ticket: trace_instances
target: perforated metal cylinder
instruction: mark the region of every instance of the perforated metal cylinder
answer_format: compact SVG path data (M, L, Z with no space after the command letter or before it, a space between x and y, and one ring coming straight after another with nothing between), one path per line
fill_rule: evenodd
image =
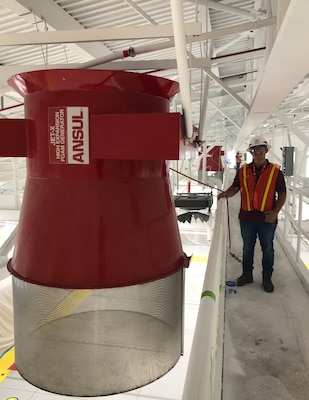
M112 289L72 290L47 287L31 284L13 277L15 333L15 342L17 347L22 347L23 351L16 352L16 364L20 373L25 379L39 388L59 394L77 396L95 396L119 393L137 388L155 380L169 371L177 362L182 351L182 315L183 293L183 270L169 277L144 284Z

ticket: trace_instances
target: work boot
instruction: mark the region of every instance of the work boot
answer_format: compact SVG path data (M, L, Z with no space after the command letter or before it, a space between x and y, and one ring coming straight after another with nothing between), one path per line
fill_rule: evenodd
M237 280L237 286L243 286L249 283L251 283L253 282L253 278L252 273L243 273Z
M262 285L264 289L265 292L269 292L270 293L274 291L274 287L270 277L263 277L263 280Z

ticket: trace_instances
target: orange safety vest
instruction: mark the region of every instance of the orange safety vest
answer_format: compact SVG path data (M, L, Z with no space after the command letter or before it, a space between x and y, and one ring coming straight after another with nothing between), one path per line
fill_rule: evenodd
M256 182L252 171L246 163L242 166L239 173L241 190L241 204L243 210L248 211L257 210L263 212L271 211L273 207L273 203L275 192L276 181L280 168L278 164L269 163L259 177L258 181Z

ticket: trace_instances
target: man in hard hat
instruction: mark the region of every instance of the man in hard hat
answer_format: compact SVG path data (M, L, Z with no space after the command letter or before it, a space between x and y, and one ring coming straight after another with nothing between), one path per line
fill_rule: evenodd
M218 195L218 200L225 197L233 197L240 189L241 197L241 205L239 215L240 226L243 243L243 254L242 263L243 273L237 280L237 286L243 286L253 282L253 270L254 250L257 236L259 239L263 253L262 260L262 269L263 279L262 284L265 292L274 292L274 287L271 278L273 273L274 255L273 239L277 225L277 216L284 204L286 199L286 186L284 177L279 165L271 163L266 159L266 155L270 147L266 139L260 136L252 139L247 150L253 155L253 162L249 164L244 164L237 173L231 186L225 191Z
M242 155L238 150L235 157L236 165L236 171L237 173L240 168L242 160Z

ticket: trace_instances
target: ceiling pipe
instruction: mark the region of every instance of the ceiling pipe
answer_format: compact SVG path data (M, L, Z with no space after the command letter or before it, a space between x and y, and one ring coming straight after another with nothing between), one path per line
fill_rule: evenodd
M77 67L83 69L85 68L89 68L97 66L99 64L121 59L128 57L133 57L136 55L135 51L132 47L128 49L123 51L116 52L112 54L99 58L82 63Z
M178 0L170 0L172 16L174 36L175 44L176 56L179 79L181 101L185 119L186 135L188 139L191 139L193 135L192 119L191 102L191 95L189 74L187 54L186 47L186 41L184 24L183 15L184 15L182 2Z

